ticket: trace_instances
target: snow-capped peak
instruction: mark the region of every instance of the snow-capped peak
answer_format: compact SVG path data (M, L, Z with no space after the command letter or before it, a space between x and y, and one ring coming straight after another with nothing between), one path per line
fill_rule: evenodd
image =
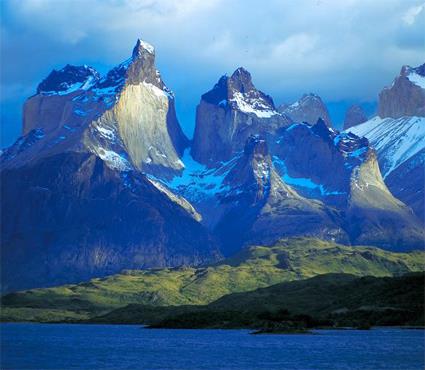
M393 170L420 151L425 148L425 117L403 117L395 119L393 118L381 118L377 116L359 125L349 128L347 131L357 135L366 137L377 151L380 158L381 171L385 179Z
M133 58L135 58L141 56L145 51L148 53L152 55L154 55L155 51L154 47L152 45L145 41L139 38L137 41L136 45L133 50Z
M242 112L255 114L258 118L268 118L279 114L273 107L260 96L250 96L250 94L245 94L238 92L233 92L233 98L229 101L233 103L234 107Z
M409 80L409 81L425 90L425 64L423 64L423 65L416 68L412 68L408 66L403 67L404 71L405 71L405 75Z

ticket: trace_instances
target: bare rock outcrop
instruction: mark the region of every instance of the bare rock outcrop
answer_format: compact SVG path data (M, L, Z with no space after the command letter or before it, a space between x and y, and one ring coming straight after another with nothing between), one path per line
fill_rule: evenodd
M425 116L425 63L420 66L415 68L408 66L403 66L399 76L395 78L391 86L384 88L379 95L378 108L378 114L381 118L385 118L389 117L394 118L399 118L405 116Z
M290 120L278 112L275 107L272 98L255 88L250 73L242 68L238 68L230 77L222 76L213 89L203 95L197 109L195 130L192 149L193 158L199 162L212 167L223 161L229 160L237 153L243 151L245 143L250 135L271 133L284 126L288 125Z

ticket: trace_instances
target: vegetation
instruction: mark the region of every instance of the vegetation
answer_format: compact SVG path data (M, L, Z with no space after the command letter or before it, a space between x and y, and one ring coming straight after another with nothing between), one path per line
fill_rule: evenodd
M109 314L111 320L122 319L122 315L128 315L128 320L134 320L134 314L129 315L129 310L143 307L143 318L168 313L167 306L180 306L183 311L189 306L209 304L228 294L246 292L284 282L304 279L328 273L341 273L359 276L397 276L413 271L423 271L424 252L400 253L393 253L370 247L351 247L339 245L331 242L305 238L283 239L273 247L254 246L245 249L233 257L212 266L196 268L185 267L172 269L159 269L128 271L104 278L93 279L85 283L48 288L30 290L6 295L2 299L1 321L68 321L98 318ZM311 293L317 298L313 288Z
M417 273L400 277L386 278L364 277L358 278L351 275L335 274L324 275L304 280L284 283L250 292L228 295L204 307L187 308L185 313L176 313L170 308L168 316L153 323L152 327L183 328L240 328L244 327L259 329L260 333L275 332L299 332L316 327L354 327L365 329L375 326L399 326L403 325L424 326L424 273Z

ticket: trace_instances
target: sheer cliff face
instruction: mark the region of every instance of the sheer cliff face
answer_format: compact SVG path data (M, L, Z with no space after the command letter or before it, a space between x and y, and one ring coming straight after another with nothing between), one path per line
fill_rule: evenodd
M1 194L2 274L2 290L6 291L81 281L93 277L116 273L123 269L194 265L216 260L220 254L210 233L199 223L200 216L190 203L148 178L143 172L154 174L166 179L180 172L183 167L180 156L188 142L182 133L174 111L174 98L162 81L154 63L154 51L151 46L139 40L130 59L114 68L102 79L92 68L66 66L63 70L53 72L39 85L36 95L27 100L24 110L24 136L1 154Z
M418 217L425 223L424 212L424 205L423 158L422 154L425 149L425 64L415 68L407 66L402 67L400 75L395 78L391 86L384 88L379 95L378 115L363 123L347 129L359 136L367 137L371 144L377 150L379 165L386 183L392 193L413 209Z
M419 221L414 215L411 209L391 194L384 182L380 173L379 167L375 152L373 151L368 154L367 160L353 171L350 192L349 202L347 210L347 219L351 232L353 241L358 244L373 244L389 250L398 250L421 249L423 246L425 235L424 230Z
M353 244L369 244L391 249L419 249L424 239L424 231L419 222L410 209L392 195L385 184L380 172L375 152L369 145L368 140L349 133L339 133L327 127L322 120L312 127L300 124L294 124L284 131L272 144L273 161L278 172L284 181L304 197L318 199L328 206L335 207L341 212L340 223Z
M223 76L213 88L201 97L201 101L197 108L196 123L192 151L193 159L212 167L223 161L230 160L237 152L242 152L246 141L250 135L271 133L291 122L287 118L276 111L273 101L270 97L255 88L252 82L251 75L244 68L238 68L231 77Z
M332 212L320 201L304 198L284 182L274 168L265 140L250 136L245 146L244 152L224 179L226 190L219 197L219 204L223 209L221 218L214 229L220 239L225 254L230 254L239 249L241 245L258 243L265 244L273 243L283 236L315 235L327 239L348 241L346 234L332 217Z
M273 161L278 171L287 183L295 187L297 191L306 196L324 200L328 203L344 207L350 187L350 177L354 167L361 165L370 149L367 140L351 134L340 133L328 127L323 120L319 120L315 125L311 126L307 124L294 124L285 130L281 130L277 138L269 143L273 157Z
M1 218L2 244L1 252L2 268L2 291L8 291L82 281L91 278L117 273L125 269L133 269L187 265L196 265L215 260L218 256L211 238L194 215L155 186L144 176L134 171L126 172L113 170L102 160L93 154L69 152L56 155L20 168L7 169L1 172L2 213Z
M379 95L378 110L378 114L381 118L385 118L389 117L394 118L399 118L405 116L425 116L425 63L417 68L413 68L409 66L403 66L399 75L390 87L386 87Z
M283 114L287 116L293 121L299 123L306 123L310 125L314 125L319 119L323 120L327 126L332 127L332 124L328 110L326 106L323 102L321 98L317 95L311 93L309 94L305 94L296 102L290 105L286 105L284 104L279 107L279 111Z
M387 185L396 198L398 198L406 204L409 205L425 226L425 204L424 200L425 174L425 149L421 149L420 151L405 161L394 171L387 176L385 180Z
M35 129L41 130L45 138L34 149L38 156L47 155L65 150L70 150L82 152L88 151L101 157L108 153L117 158L122 157L135 169L157 175L169 176L180 171L183 167L180 157L188 142L182 131L176 118L173 94L165 85L155 67L155 52L152 46L138 39L131 58L110 71L104 78L100 78L96 71L89 67L79 67L67 66L62 70L52 72L39 86L36 95L27 100L24 109L24 135ZM64 138L54 145L43 145L43 142L53 141L58 137Z

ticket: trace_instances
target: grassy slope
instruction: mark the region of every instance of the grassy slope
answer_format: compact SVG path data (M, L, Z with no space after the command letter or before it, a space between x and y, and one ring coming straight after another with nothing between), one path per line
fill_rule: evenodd
M185 312L173 311L171 307L167 315L149 317L157 327L204 328L209 327L262 327L264 323L261 317L274 315L284 310L296 315L309 315L321 320L330 320L335 324L341 326L355 326L366 323L373 325L424 325L424 273L417 273L396 277L377 278L368 276L359 278L352 275L340 274L330 274L314 277L306 280L287 282L249 292L230 294L206 306L200 307L187 307ZM130 311L112 312L108 316L118 322L119 315L126 318L137 315L137 307L133 306ZM144 318L139 315L139 320Z
M399 275L412 271L422 271L425 253L417 252L407 254L387 252L376 248L342 246L331 242L326 242L315 239L296 238L283 240L273 247L251 247L228 259L213 266L202 268L189 268L128 271L120 274L79 284L32 290L8 295L2 298L2 320L23 320L48 321L50 311L55 320L70 318L75 319L101 314L129 304L140 304L154 306L185 305L198 305L207 304L227 294L249 291L286 281L299 280L326 273L345 273L360 276L368 275L381 276Z

